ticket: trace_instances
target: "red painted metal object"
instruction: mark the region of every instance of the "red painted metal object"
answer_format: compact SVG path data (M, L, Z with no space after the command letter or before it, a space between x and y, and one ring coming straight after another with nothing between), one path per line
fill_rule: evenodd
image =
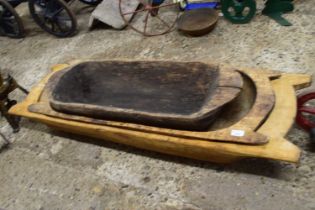
M308 102L315 99L315 89L314 92L311 92L305 93L298 97L298 110L297 114L296 119L297 124L307 131L311 131L311 129L315 128L315 121L311 121L308 117L306 117L304 113L307 113L315 116L315 102L312 106L312 104L309 104L307 105Z
M145 36L156 36L165 34L172 31L174 28L179 15L179 2L171 0L156 0L152 1L144 0L137 0L140 6L137 10L133 11L129 11L129 8L123 5L128 5L128 0L119 0L119 10L122 18L129 27L135 31L144 35ZM130 15L133 16L133 21L129 20Z

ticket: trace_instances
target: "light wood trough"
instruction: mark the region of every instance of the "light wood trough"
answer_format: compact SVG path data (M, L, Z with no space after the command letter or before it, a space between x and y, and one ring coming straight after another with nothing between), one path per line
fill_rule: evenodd
M255 101L250 110L242 116L242 118L236 122L230 123L223 128L219 128L206 131L190 131L156 127L131 123L102 120L92 119L88 117L71 115L55 112L49 105L49 99L46 85L51 77L58 72L65 69L69 68L83 61L76 61L66 64L59 64L54 66L51 73L44 78L39 84L32 89L24 101L16 105L9 110L10 114L21 116L43 123L53 128L77 134L93 137L99 139L107 140L140 148L173 155L219 163L228 163L245 158L255 157L258 158L265 158L295 163L298 162L300 155L300 149L296 146L284 138L294 122L296 111L296 97L295 90L304 88L310 85L311 81L311 76L307 75L281 73L272 71L243 68L234 68L223 65L217 66L223 71L236 71L241 73L252 80L256 88L256 92ZM207 62L202 62L210 65L214 65Z

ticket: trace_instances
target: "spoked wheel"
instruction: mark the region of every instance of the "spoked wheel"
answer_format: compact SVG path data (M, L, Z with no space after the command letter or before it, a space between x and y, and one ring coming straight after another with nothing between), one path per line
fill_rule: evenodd
M307 131L311 131L311 129L315 128L315 92L307 92L305 93L303 95L303 93L299 96L298 97L298 111L296 119L297 124Z
M78 0L81 1L83 3L90 5L95 6L102 2L102 0Z
M62 0L29 0L29 6L30 12L32 16L35 21L41 28L49 33L54 35L58 37L67 37L72 36L75 34L77 27L77 22L75 16L66 3Z
M241 24L248 23L254 16L256 12L256 1L254 0L223 0L221 1L222 5L222 13L223 13L225 18L226 18L233 23Z
M139 33L143 34L145 36L155 36L165 34L171 31L174 27L179 14L178 5L180 3L174 3L173 0L138 0L140 6L134 11L130 11L130 7L128 8L128 0L119 0L119 9L122 17L126 24L131 28ZM132 17L134 18L131 21L130 18Z
M4 35L13 38L23 38L25 34L24 29L24 27L21 19L13 7L5 0L0 0L0 35Z

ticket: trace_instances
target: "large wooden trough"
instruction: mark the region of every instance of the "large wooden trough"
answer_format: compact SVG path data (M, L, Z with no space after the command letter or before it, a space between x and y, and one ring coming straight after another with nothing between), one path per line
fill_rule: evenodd
M222 163L227 163L244 158L251 157L266 158L291 162L298 162L301 151L284 137L292 125L296 114L296 104L295 89L300 89L310 85L311 77L307 75L278 73L278 72L240 68L235 68L222 65L214 65L207 62L136 61L113 61L101 61L73 62L69 64L60 64L55 66L52 72L33 88L25 100L11 108L9 113L38 121L60 130L116 142L154 151L196 159Z

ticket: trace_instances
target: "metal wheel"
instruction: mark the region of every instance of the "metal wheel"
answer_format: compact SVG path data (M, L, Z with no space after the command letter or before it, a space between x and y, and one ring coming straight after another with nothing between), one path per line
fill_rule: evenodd
M78 0L81 1L83 3L90 5L95 6L102 2L102 0Z
M73 36L76 32L77 26L77 22L74 14L63 0L29 0L29 9L32 16L35 21L41 28L49 33L58 37L66 37Z
M145 36L155 36L165 34L171 31L174 27L179 14L178 6L178 2L173 3L173 0L138 0L140 5L135 11L131 11L128 8L128 0L119 0L119 8L122 18L128 26L139 33L143 34ZM131 22L130 20L131 16L132 18Z
M222 5L222 13L223 13L225 18L226 18L233 23L241 24L248 23L254 16L256 12L256 1L254 0L223 0L221 1Z
M307 131L309 131L313 128L315 128L315 92L305 92L307 93L303 93L299 96L298 97L298 111L296 119L297 124Z
M0 0L0 35L4 35L13 38L23 38L25 34L24 27L21 19L13 7L5 0Z

